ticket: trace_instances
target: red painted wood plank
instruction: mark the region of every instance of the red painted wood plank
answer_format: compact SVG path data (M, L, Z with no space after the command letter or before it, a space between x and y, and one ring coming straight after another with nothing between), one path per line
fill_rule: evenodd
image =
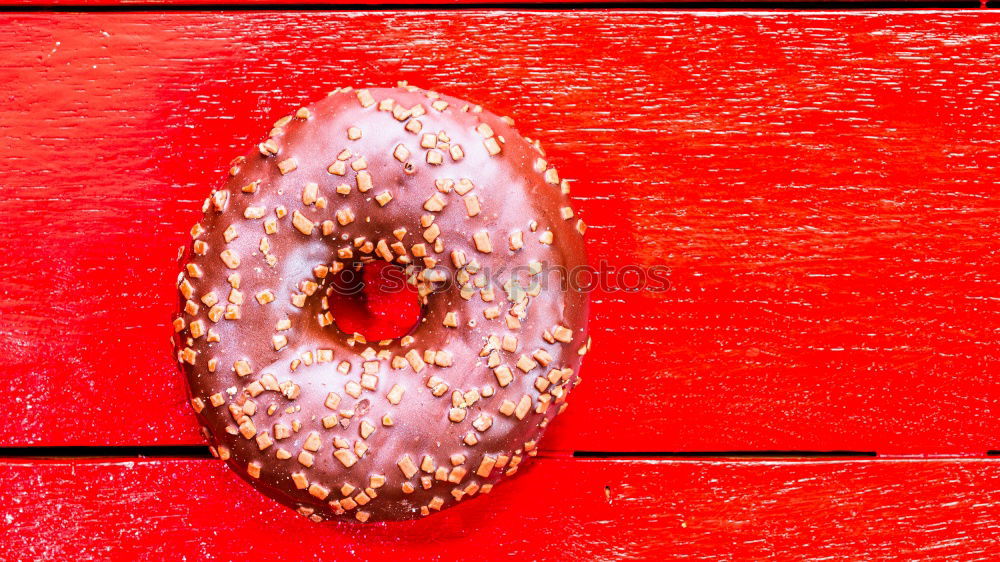
M563 174L575 179L576 204L588 224L592 263L671 267L671 291L595 292L594 349L568 412L543 444L551 450L854 449L893 453L979 453L998 446L1000 386L1000 253L998 208L1000 15L981 12L820 13L392 12L384 13L85 14L9 15L0 18L0 79L6 85L0 110L0 136L8 142L0 163L0 272L0 360L8 391L0 418L0 443L11 445L200 443L167 343L175 254L203 198L231 158L252 145L275 117L341 84L388 84L400 78L469 98L514 116L528 135L542 139Z
M542 459L536 467L490 494L423 520L398 524L314 524L258 495L218 462L189 460L4 462L0 468L0 550L31 560L94 559L365 559L464 559L471 553L490 560L510 555L524 559L571 559L584 560L689 558L764 559L987 559L993 555L1000 517L1000 464L994 460L870 460L829 462L759 461L633 461Z

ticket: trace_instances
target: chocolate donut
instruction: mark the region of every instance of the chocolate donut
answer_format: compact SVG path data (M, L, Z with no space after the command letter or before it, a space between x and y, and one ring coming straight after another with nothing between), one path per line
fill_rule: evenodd
M570 284L572 271L586 264L582 234L586 228L568 205L568 184L547 161L541 147L515 131L512 121L461 100L403 84L400 88L337 89L321 101L276 121L267 139L250 154L234 160L225 185L207 197L179 278L180 311L174 322L176 355L189 381L191 400L213 452L256 488L314 520L402 520L429 514L489 491L503 477L513 475L537 450L538 440L554 416L563 411L589 343L586 333L588 296ZM375 342L358 333L346 333L334 322L336 279L348 272L370 273L394 270L419 304L419 322L411 332Z

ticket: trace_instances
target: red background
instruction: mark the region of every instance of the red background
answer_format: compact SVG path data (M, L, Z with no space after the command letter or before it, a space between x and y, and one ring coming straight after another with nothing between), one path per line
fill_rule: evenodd
M722 556L859 557L913 555L967 558L989 550L1000 514L1000 468L986 453L999 448L1000 360L1000 196L997 179L1000 16L991 10L888 12L507 12L477 10L408 12L0 14L0 139L0 358L5 383L0 420L0 551L11 557L263 557L387 555L421 558L516 553L525 557ZM392 85L397 79L455 94L514 117L525 134L541 139L563 175L574 179L574 204L587 223L592 263L670 267L672 288L665 292L597 291L593 296L593 350L569 409L545 438L540 463L490 497L413 525L315 527L261 498L198 448L164 450L193 458L129 459L156 446L202 445L168 346L177 247L231 158L251 146L278 116L340 85ZM832 451L876 452L878 459L683 458L669 453ZM580 450L604 453L597 459L573 458ZM46 462L30 456L57 453L68 457Z

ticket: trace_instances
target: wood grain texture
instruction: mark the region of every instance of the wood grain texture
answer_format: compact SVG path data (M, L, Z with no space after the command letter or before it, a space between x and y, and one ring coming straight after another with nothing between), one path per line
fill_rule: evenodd
M466 97L513 116L527 135L540 138L564 175L575 179L576 206L587 222L592 263L671 267L671 291L594 292L593 351L567 413L542 444L549 450L874 450L880 453L977 454L1000 446L1000 294L998 94L1000 87L1000 16L989 12L812 13L390 12L382 13L80 14L0 16L1 137L8 143L0 161L0 354L7 387L0 415L0 444L13 445L200 443L168 345L176 253L204 195L219 182L227 162L257 141L273 119L339 85L392 84L399 79Z
M533 560L720 559L872 560L881 559L990 560L995 554L995 538L1000 529L1000 463L984 460L869 460L832 462L620 461L549 458L490 495L417 522L364 525L314 524L258 495L217 461L187 460L8 462L0 463L0 557L12 560L152 560L435 559L439 560L516 558Z

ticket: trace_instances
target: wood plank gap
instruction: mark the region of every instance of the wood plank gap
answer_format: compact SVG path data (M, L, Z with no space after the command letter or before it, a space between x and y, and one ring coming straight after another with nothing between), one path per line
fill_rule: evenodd
M803 458L814 459L875 458L879 456L873 451L791 451L765 450L763 451L684 451L662 452L644 451L622 452L598 451L574 451L572 457L577 458L614 459L645 459L649 458L664 459L697 459L712 458L745 459Z
M443 0L438 3L347 3L343 4L331 3L190 3L170 4L150 2L104 5L61 3L50 5L3 5L5 0L0 0L0 12L48 12L52 13L69 12L97 13L104 12L175 12L206 11L240 12L301 11L362 11L371 12L394 11L459 11L482 10L539 11L594 10L608 9L640 11L667 10L731 10L742 11L765 10L806 11L837 11L931 9L978 9L995 8L997 3L988 3L982 0L891 0L769 1L731 1L723 0L638 2L634 1L582 1L562 0L533 3L528 1L516 2L468 2L460 3L456 0Z
M150 446L84 446L0 447L0 460L27 459L58 459L119 458L166 458L189 459L210 459L212 456L207 446L197 445L152 445Z
M4 131L8 141L0 239L7 239L2 307L7 393L0 444L18 446L204 444L162 330L176 304L166 265L172 263L215 171L279 114L329 90L328 76L357 85L403 78L508 110L548 144L554 160L575 163L580 211L598 232L588 245L596 263L668 265L672 292L629 293L610 287L595 294L593 374L574 394L566 417L554 423L543 447L568 451L869 450L884 454L984 454L983 445L999 450L1000 421L987 407L998 400L1000 302L990 299L1000 281L995 255L997 145L996 69L999 65L997 12L468 12L282 14L50 14L13 16L4 28L11 49L2 68L9 76ZM232 89L249 75L254 87ZM124 186L103 181L110 176L129 180ZM635 357L652 359L637 370Z
M986 459L993 460L1000 455L1000 450L992 450L982 454L960 455L880 455L874 451L817 451L795 450L782 451L774 450L748 451L575 451L556 450L541 452L538 457L550 459L646 460L674 461L720 459L734 461L796 460L829 461L872 459L883 461L904 460L963 460ZM163 459L188 460L207 460L213 458L207 447L202 445L93 446L78 446L48 447L0 447L0 461L67 460L107 459L122 460Z
M76 459L99 458L159 458L208 459L212 457L207 447L199 445L151 445L147 446L108 446L0 447L0 459ZM787 458L818 459L871 458L879 456L873 451L769 451L544 451L539 455L548 458L632 459L659 459L663 460L716 458L739 459L764 459Z

